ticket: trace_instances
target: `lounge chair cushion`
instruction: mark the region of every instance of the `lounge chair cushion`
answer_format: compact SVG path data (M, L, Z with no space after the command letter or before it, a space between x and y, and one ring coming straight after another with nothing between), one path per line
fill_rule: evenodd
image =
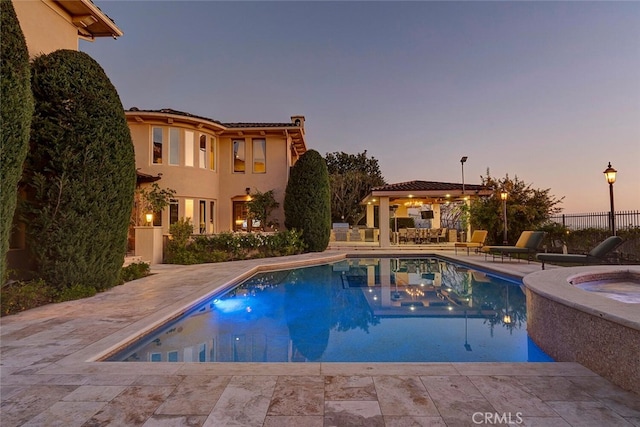
M537 231L523 231L515 246L484 246L481 250L485 252L504 253L502 254L511 253L531 253L537 251L543 240L545 232Z

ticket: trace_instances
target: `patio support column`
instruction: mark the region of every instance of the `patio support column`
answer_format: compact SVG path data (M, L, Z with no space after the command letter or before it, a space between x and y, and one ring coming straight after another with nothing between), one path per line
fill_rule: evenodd
M380 247L384 247L386 248L390 247L390 243L389 222L390 218L389 213L389 196L380 197L379 214L380 243L379 241Z
M372 204L367 204L366 209L366 227L369 228L374 228L374 205Z
M470 215L468 215L467 219L468 217L466 228L466 240L464 241L469 242L471 239L471 226ZM471 201L469 197L466 198L465 199L465 203L467 207L467 212L470 212Z
M391 279L390 281L391 273L391 260L388 258L380 258L380 272L381 288L381 307L391 307Z
M434 213L434 217L432 221L432 228L437 229L441 228L441 213L440 204L435 204L431 205Z

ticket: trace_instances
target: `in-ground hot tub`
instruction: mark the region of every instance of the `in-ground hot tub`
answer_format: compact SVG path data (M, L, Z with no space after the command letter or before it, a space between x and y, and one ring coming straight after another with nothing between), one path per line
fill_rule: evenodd
M629 270L619 271L609 271L598 273L580 273L569 279L569 283L581 289L591 292L595 292L602 296L626 303L631 303L640 304L640 273Z
M577 362L624 388L640 394L640 266L589 266L552 269L532 273L523 279L526 290L528 334L541 349L558 361L570 361Z

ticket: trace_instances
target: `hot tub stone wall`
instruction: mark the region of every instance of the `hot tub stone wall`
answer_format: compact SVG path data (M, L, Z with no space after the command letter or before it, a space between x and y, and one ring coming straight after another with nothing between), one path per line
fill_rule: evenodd
M528 318L527 323L528 334L538 346L557 361L577 362L625 389L640 394L640 332L635 330L558 303L536 294L527 289L526 293Z
M534 273L524 278L527 306L527 328L529 336L538 346L557 361L579 363L625 389L640 394L640 305L620 302L576 288L568 282L584 266Z

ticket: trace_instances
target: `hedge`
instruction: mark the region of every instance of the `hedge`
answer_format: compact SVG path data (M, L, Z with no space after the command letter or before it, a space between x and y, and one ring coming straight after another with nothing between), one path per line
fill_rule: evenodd
M34 59L32 69L32 87L35 103L35 112L32 124L31 145L25 168L24 180L28 191L24 214L27 219L27 243L34 256L38 274L46 283L59 289L81 286L102 290L118 284L126 247L128 226L132 207L136 176L133 144L120 99L115 88L98 63L85 53L68 50L60 50Z
M322 156L315 150L309 150L302 155L292 168L286 190L284 202L285 226L289 229L296 229L302 231L302 238L310 252L320 252L325 250L329 243L331 228L331 197L329 179L326 163Z
M21 175L29 144L29 134L33 111L33 100L30 83L30 72L29 57L25 39L18 21L11 1L0 1L0 38L2 42L0 46L0 112L1 116L0 169L0 285L4 283L6 272L6 254L8 250L16 203L18 185Z

